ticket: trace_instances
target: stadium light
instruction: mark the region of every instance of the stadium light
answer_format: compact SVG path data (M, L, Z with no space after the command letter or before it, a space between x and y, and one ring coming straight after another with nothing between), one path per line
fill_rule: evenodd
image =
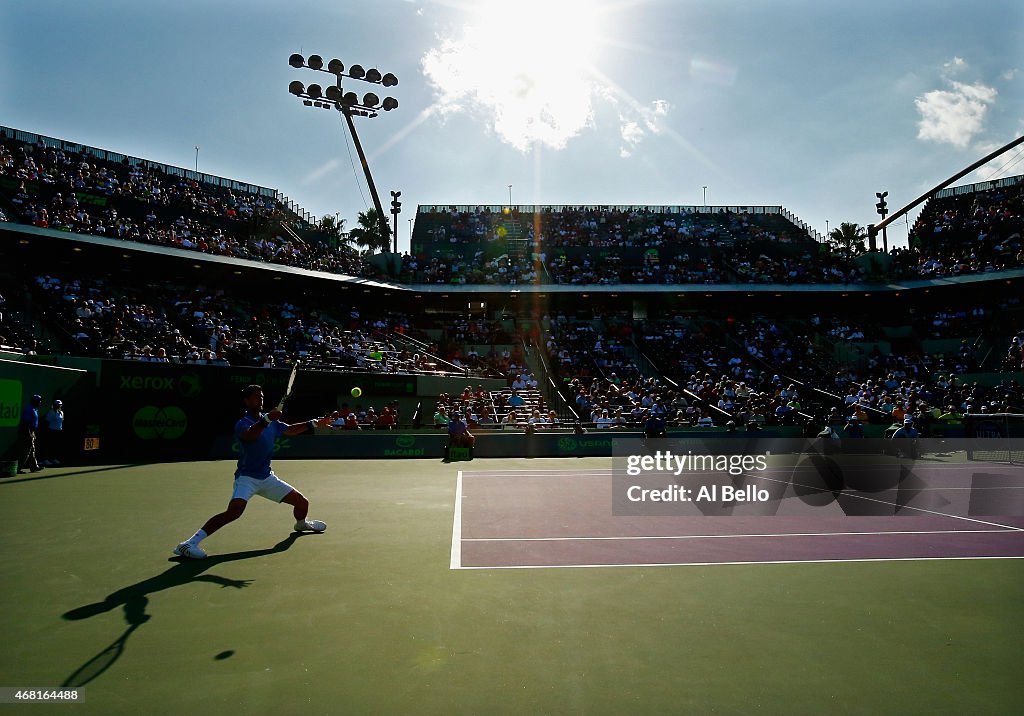
M884 220L889 211L887 207L887 203L885 199L888 195L888 191L883 192L876 192L876 197L880 200L876 204L876 211L880 216ZM882 230L883 244L883 251L888 254L887 243L887 235L886 228L883 224ZM872 245L872 250L874 250L876 246Z
M393 215L394 226L393 237L394 244L393 249L394 253L398 253L397 246L398 222L398 216L401 211L401 202L398 200L401 195L401 191L391 191L392 200L390 213Z
M314 100L313 106L318 106L317 101L323 104L322 99L326 98L328 106L343 111L350 108L355 116L376 116L378 110L390 111L399 107L399 101L393 97L386 97L382 99L374 92L367 92L361 99L355 92L342 92L342 78L348 78L380 85L384 87L398 86L399 80L393 73L382 74L380 70L373 68L366 70L359 64L351 65L346 74L344 62L337 59L330 60L325 67L323 58L318 55L312 55L306 58L296 53L289 56L289 63L292 67L310 69L334 75L335 81L333 87L324 87L318 84L312 84L307 87L301 82L295 80L289 84L289 93Z
M334 109L340 112L345 119L360 159L384 236L394 235L394 249L397 253L397 228L392 232L384 212L364 153L352 119L356 116L374 118L378 116L378 111L388 112L399 107L398 99L389 96L382 99L374 92L366 92L361 99L356 92L343 90L343 78L367 82L385 87L398 86L399 79L392 73L383 73L376 68L365 69L359 64L350 65L346 74L346 65L339 59L332 59L325 64L321 55L311 55L307 58L297 52L289 56L289 65L297 69L305 68L333 75L334 83L325 87L318 84L305 85L299 81L292 81L288 86L289 93L302 100L304 106L321 109Z

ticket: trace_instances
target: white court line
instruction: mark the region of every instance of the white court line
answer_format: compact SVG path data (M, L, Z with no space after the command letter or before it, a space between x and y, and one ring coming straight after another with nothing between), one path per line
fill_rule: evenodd
M467 471L467 476L488 477L499 477L533 475L541 476L570 477L584 475L610 475L616 472L622 472L622 468L591 468L579 471L552 469L514 469ZM1017 475L1017 466L999 463L933 463L916 461L918 462L882 462L876 463L864 462L852 463L850 467L909 467L916 466L925 468L929 471L961 471L970 466L994 468L999 472L1010 472ZM802 464L804 465L769 465L764 472L774 472L798 470L812 472L819 471L814 465ZM657 471L644 471L644 475L654 475L675 474L674 469ZM712 471L683 471L685 475L706 474L717 474L724 471L710 470ZM796 457L806 457L814 455L802 455Z
M918 557L896 558L870 558L815 560L744 561L724 562L707 562L619 564L519 565L473 566L463 566L458 569L465 570L526 569L583 569L587 568L674 567L739 566L768 565L840 564L859 562L867 563L876 562L941 561L984 560L1024 559L1020 556L971 556L969 557Z
M462 507L461 502L463 473L459 470L454 524L451 569L470 570L499 569L537 569L623 567L716 566L802 564L841 564L855 562L943 561L965 560L1024 559L1019 556L925 557L897 558L866 558L801 560L659 563L615 564L528 565L468 566L461 564L461 542L508 541L610 540L621 539L666 539L672 537L600 537L578 538L529 538L525 539L505 538L461 538ZM1021 532L1022 528L937 512L915 507L911 509L940 516L961 519L1000 528L991 530L957 530L926 532L824 533L807 536L915 534L946 534ZM615 473L614 469L580 472L569 470L529 470L467 472L467 476L492 477L534 475L541 477L609 476ZM798 534L767 534L763 535L723 535L703 536L714 538L804 536ZM858 495L854 496L891 506L897 504ZM745 476L777 482L784 482L760 475L745 474ZM781 466L770 471L781 471L794 469ZM693 539L701 536L687 536L674 539ZM822 489L817 487L801 485L813 489ZM948 468L962 468L959 464Z
M463 538L463 542L543 542L566 541L623 541L668 540L719 539L754 538L855 536L875 536L984 533L1014 533L1012 529L980 529L976 530L939 530L917 531L896 531L793 533L735 534L638 536L605 536L517 538L513 537L481 538Z
M467 472L466 477L491 478L513 478L520 479L527 476L532 476L545 479L567 477L575 478L586 477L610 477L614 473L610 470L604 471L590 471L568 472L563 471L547 473L528 471L494 472Z
M450 569L459 569L462 567L461 563L462 537L462 493L463 473L460 469L457 474L453 522Z
M990 526L1005 528L1007 530L1024 532L1024 528L957 515L949 514L908 505L904 505L901 509L910 509L934 515L973 522ZM829 491L820 487L805 485L798 485L787 480L785 481L744 472L744 476L759 479L788 484L824 492ZM844 495L882 504L888 506L899 506L898 503L889 502L854 493L843 493Z

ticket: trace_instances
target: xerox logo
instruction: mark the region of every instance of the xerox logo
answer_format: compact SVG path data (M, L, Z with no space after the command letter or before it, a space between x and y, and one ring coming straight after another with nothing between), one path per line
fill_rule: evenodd
M158 438L168 440L180 438L187 429L187 418L184 412L178 406L169 406L161 408L153 406L147 406L138 410L133 419L133 428L136 435L140 438L148 440Z
M21 401L22 391L22 384L20 380L0 379L0 427L15 427L19 424L22 407Z
M183 398L193 398L201 394L202 388L198 375L193 374L186 374L177 378L166 376L120 376L120 390L129 390L175 391Z

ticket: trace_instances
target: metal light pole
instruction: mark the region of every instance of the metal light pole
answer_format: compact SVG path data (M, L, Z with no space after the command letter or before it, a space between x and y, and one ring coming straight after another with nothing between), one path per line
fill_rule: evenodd
M346 74L344 65L339 59L332 59L325 68L323 58L318 55L312 55L305 59L300 53L289 56L289 64L296 68L304 67L333 75L336 81L334 85L324 88L317 84L310 84L307 88L302 82L294 81L289 84L289 92L303 99L304 106L326 109L334 108L343 115L357 151L378 217L379 226L385 238L391 238L392 232L384 212L360 141L352 117L357 116L373 118L378 117L378 110L389 111L398 108L398 101L392 97L387 97L382 100L372 92L367 93L360 99L355 92L343 92L342 77L390 87L398 85L398 78L392 73L383 74L375 68L366 70L360 65L351 65ZM397 229L394 234L395 247L397 251Z
M397 246L398 220L398 216L401 210L401 202L397 201L401 195L401 191L391 191L392 200L390 212L393 216L394 229L393 234L393 252L397 254L398 252Z
M706 196L707 186L702 186L703 192L703 206L707 207Z
M198 175L198 161L199 155L200 145L195 145L194 150L195 148L195 170Z
M883 192L876 192L876 196L879 200L876 206L876 211L881 217L883 221L889 212L885 198L888 196L888 191ZM883 250L887 254L887 240L886 225L882 224ZM871 249L873 252L876 248L873 235L871 235Z

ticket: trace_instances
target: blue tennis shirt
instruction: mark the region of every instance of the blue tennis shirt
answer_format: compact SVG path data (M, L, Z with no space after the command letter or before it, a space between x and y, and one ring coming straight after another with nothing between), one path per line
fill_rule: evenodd
M266 479L271 473L271 462L276 439L289 425L279 421L271 422L261 433L257 439L251 442L245 442L241 440L241 435L260 420L245 415L236 424L234 430L234 436L239 441L240 451L235 477L243 475L256 479Z
M26 405L23 410L21 418L22 423L29 429L34 431L38 429L39 420L39 416L37 408L31 405Z

